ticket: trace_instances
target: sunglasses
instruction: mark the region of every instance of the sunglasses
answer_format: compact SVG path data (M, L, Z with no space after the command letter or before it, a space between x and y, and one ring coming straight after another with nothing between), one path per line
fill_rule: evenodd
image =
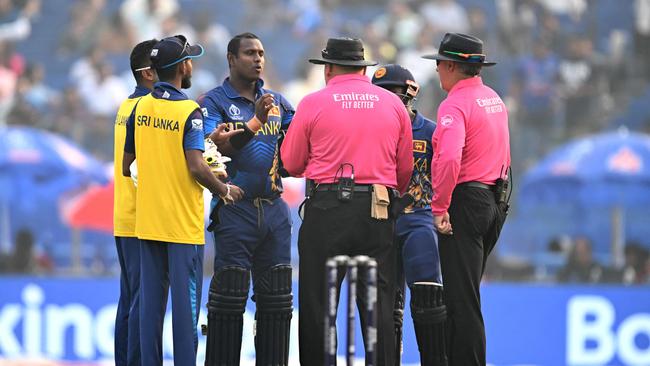
M180 52L178 57L180 57L184 54L182 53L188 53L186 52L189 46L189 42L188 41L184 36L178 35L179 36L174 36L184 42L183 47Z

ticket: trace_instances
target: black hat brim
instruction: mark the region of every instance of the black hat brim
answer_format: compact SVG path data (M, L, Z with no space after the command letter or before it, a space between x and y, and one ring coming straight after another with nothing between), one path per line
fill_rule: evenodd
M496 62L488 62L484 61L479 63L480 62L473 62L461 60L438 54L432 54L430 55L425 55L421 57L424 59L436 60L445 61L450 61L462 63L472 64L476 64L488 67L491 66L496 65Z
M313 58L308 61L313 64L323 65L326 64L333 64L343 66L374 66L378 64L378 62L369 60L339 60L331 59L317 58Z

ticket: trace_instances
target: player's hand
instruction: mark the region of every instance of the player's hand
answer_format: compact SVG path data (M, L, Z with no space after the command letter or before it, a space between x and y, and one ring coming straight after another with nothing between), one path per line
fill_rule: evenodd
M227 123L223 123L218 125L216 129L208 137L217 145L217 147L221 146L227 142L228 142L231 137L245 131L242 129L228 129Z
M452 235L453 233L452 227L450 222L450 218L448 212L445 212L443 215L439 216L438 215L434 216L434 225L438 233L445 235Z
M219 197L223 200L225 204L231 204L242 199L245 192L240 188L234 185L228 184L224 184L224 192L219 193Z
M258 98L255 104L255 114L257 118L262 124L266 124L268 118L268 114L270 110L274 107L274 99L272 94L267 93Z

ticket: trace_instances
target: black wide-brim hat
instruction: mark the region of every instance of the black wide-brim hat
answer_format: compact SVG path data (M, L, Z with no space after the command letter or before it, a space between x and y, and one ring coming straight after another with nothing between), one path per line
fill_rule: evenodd
M364 55L364 50L363 45L360 39L345 38L332 38L328 39L326 47L321 53L322 58L315 58L309 59L309 62L315 64L332 64L344 66L372 66L377 65L377 62L369 60L365 60Z
M472 64L479 64L483 66L492 66L497 63L485 61L486 56L483 52L483 41L476 37L459 33L446 33L441 42L437 54L425 55L421 57L427 59L451 61Z

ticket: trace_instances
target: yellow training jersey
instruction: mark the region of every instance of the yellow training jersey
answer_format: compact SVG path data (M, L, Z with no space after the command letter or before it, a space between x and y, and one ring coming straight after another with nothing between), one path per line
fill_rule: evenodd
M122 161L124 153L124 148L126 136L126 124L134 108L141 97L136 97L127 99L122 103L118 111L114 126L114 236L129 237L135 237L136 189L132 180L128 177L124 177L122 173Z
M136 203L136 234L139 239L189 244L204 244L204 221L203 190L190 173L185 157L183 145L183 137L187 118L200 107L193 100L176 100L158 99L149 94L140 100L135 113L135 147L138 170L138 189Z

